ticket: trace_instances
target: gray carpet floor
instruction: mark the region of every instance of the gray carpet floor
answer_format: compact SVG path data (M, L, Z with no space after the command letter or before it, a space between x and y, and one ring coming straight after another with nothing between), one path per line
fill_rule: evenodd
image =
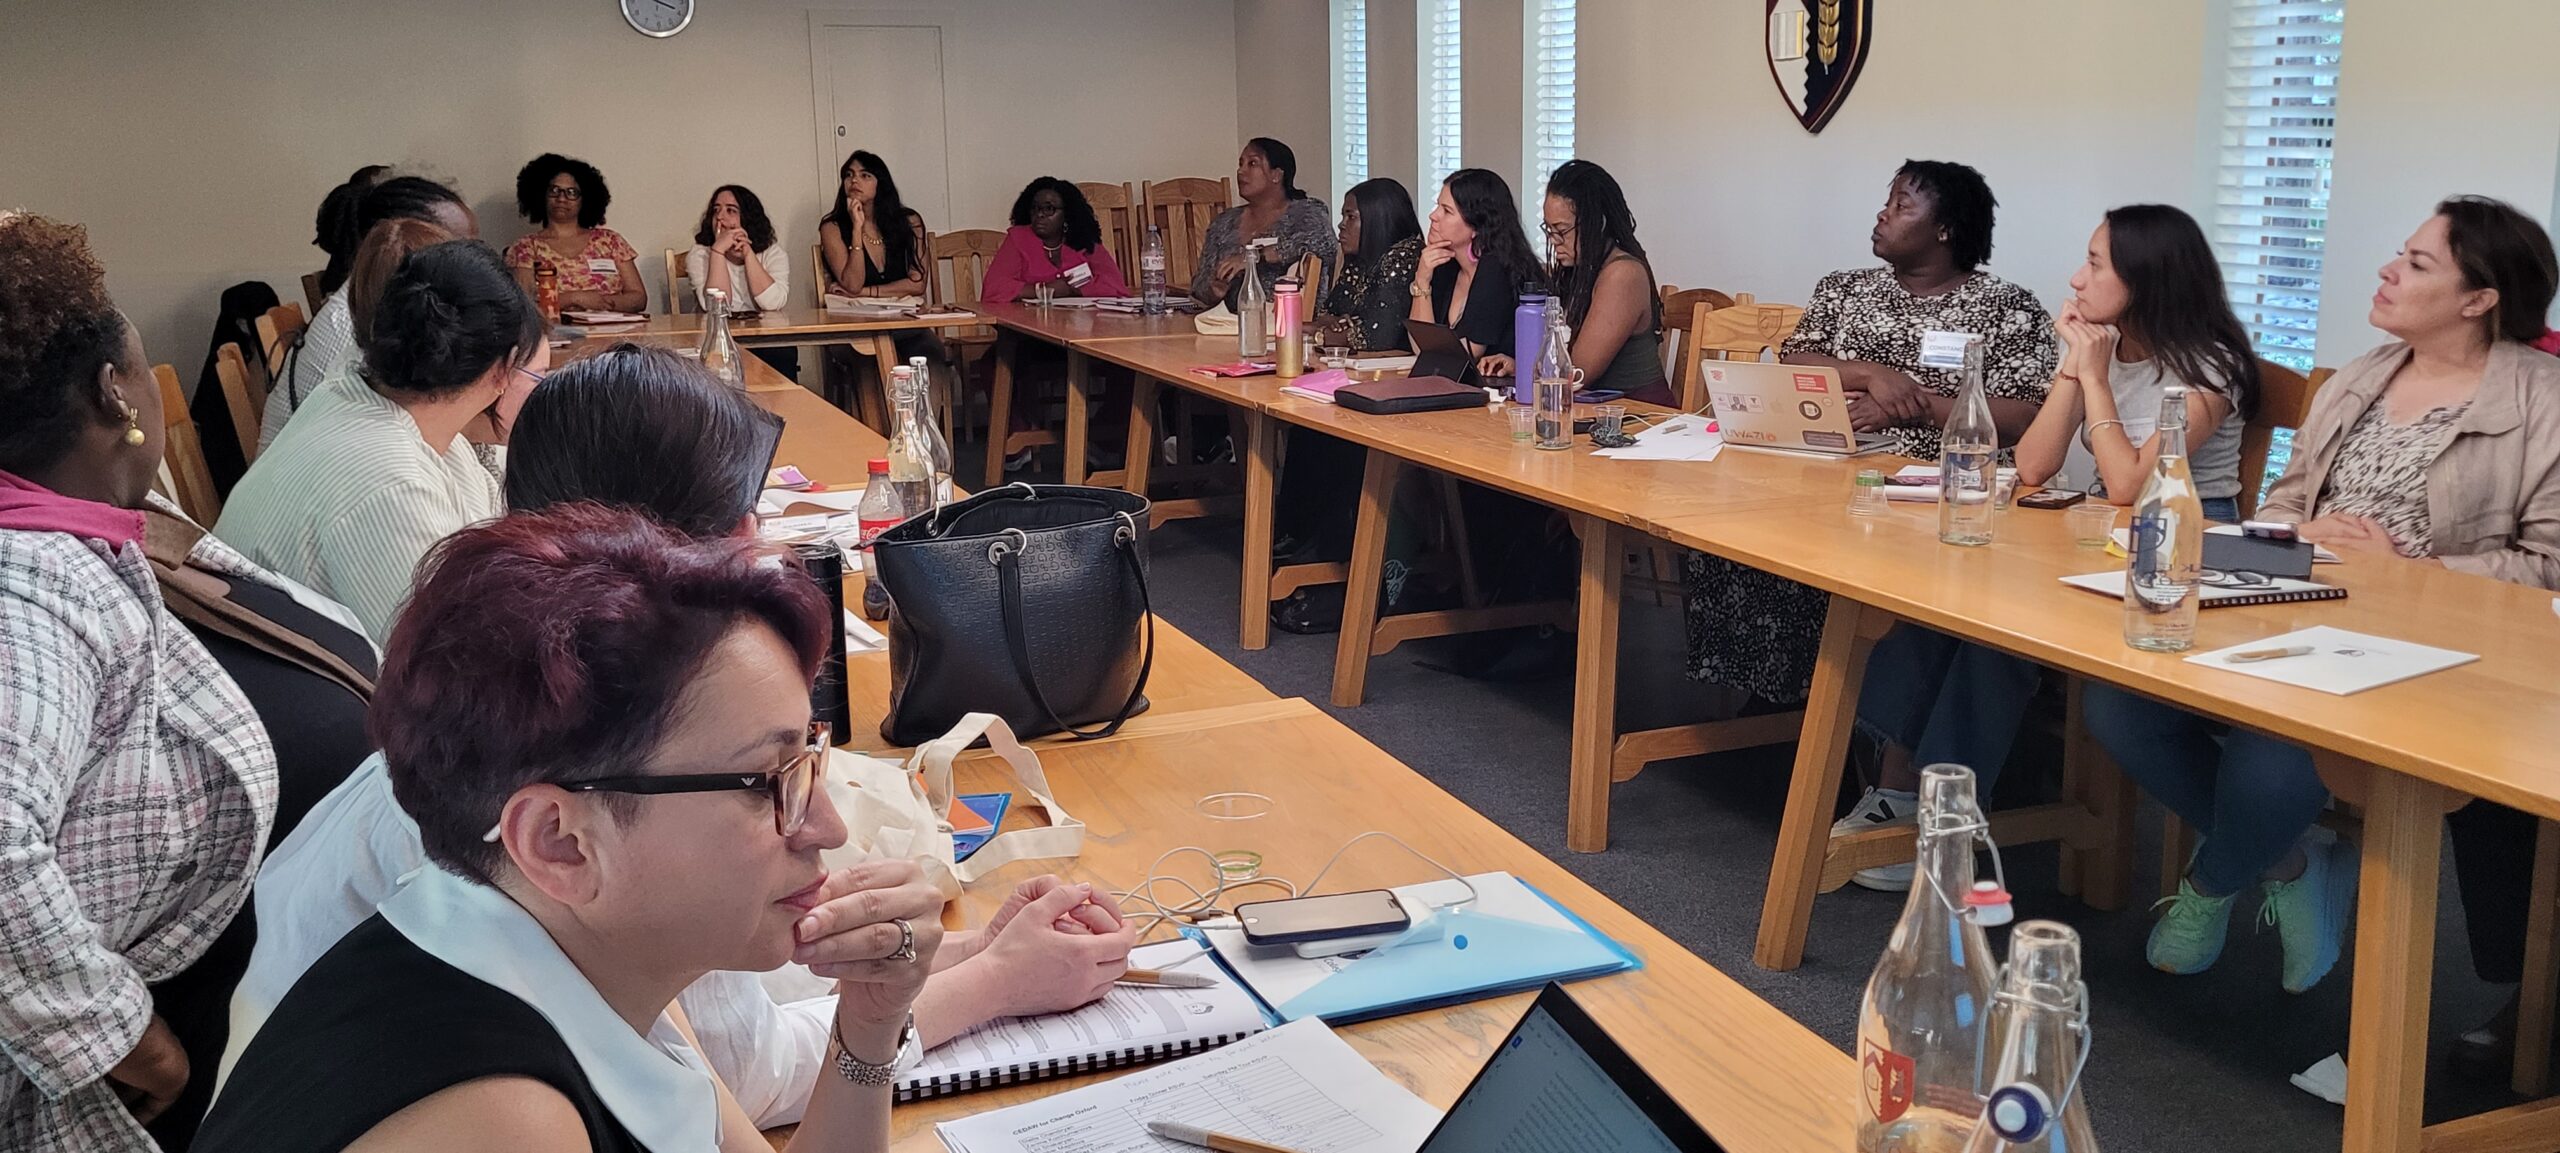
M1791 746L1657 764L1613 791L1610 849L1597 855L1568 852L1563 839L1572 686L1569 670L1519 683L1478 682L1425 666L1450 661L1455 638L1409 645L1372 661L1366 703L1346 710L1328 704L1334 638L1274 632L1269 648L1247 653L1236 642L1240 521L1214 518L1169 524L1151 537L1157 612L1279 694L1311 701L1834 1044L1849 1050L1864 984L1902 906L1902 897L1849 887L1817 900L1805 963L1790 973L1757 968L1750 956L1786 787ZM2158 810L2146 803L2133 909L2102 915L2057 892L2053 848L2032 845L2003 853L2020 916L2062 919L2083 934L2095 1042L2084 1089L2101 1146L2112 1151L2337 1149L2343 1111L2289 1085L2287 1076L2345 1047L2352 960L2303 996L2282 993L2275 935L2254 931L2254 903L2242 901L2224 958L2209 973L2180 979L2149 969L2141 956L2151 917L2140 901L2157 869ZM2448 859L2438 939L2428 1111L2431 1122L2517 1103L2511 1092L2466 1084L2441 1070L2446 1042L2500 1007L2510 988L2484 985L2472 976ZM1625 608L1621 667L1621 729L1703 719L1704 695L1682 674L1680 609L1634 593ZM2033 799L2035 750L2022 750L2002 784L2001 804ZM1027 478L1055 483L1056 451L1049 449ZM1993 930L1994 951L2005 954L2005 930Z

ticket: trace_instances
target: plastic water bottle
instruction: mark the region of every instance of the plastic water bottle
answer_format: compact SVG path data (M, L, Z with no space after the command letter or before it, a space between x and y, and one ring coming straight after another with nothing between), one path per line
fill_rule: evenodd
M1572 447L1573 397L1581 382L1582 374L1573 364L1570 353L1570 336L1561 308L1546 308L1547 327L1538 356L1534 400L1535 447L1544 450L1562 450Z
M2200 587L2203 516L2187 462L2186 389L2173 384L2163 389L2161 414L2155 437L2160 449L2155 467L2135 502L2126 581L2124 630L2127 645L2148 651L2177 652L2191 648L2201 599Z
M1540 291L1523 290L1514 317L1515 343L1515 379L1512 392L1514 402L1524 405L1534 405L1536 369L1548 323L1549 298Z
M1977 337L1968 343L1964 352L1963 383L1942 433L1940 460L1939 538L1946 543L1965 546L1985 546L1993 541L1997 471L1998 431L1987 402L1984 383L1985 344Z
M1858 1053L1864 1089L1857 1144L1860 1153L1952 1153L1962 1147L1982 1108L1977 1082L1984 1017L1990 1006L1997 978L1983 926L2009 912L2005 894L1992 885L1998 903L1976 896L1976 850L1987 829L1970 768L1935 763L1922 770L1915 877L1900 918L1866 988L1858 1019Z
M879 581L877 567L870 559L873 545L879 536L906 519L890 479L890 461L884 458L872 458L867 463L867 483L856 510L859 545L865 556L866 585L863 597L864 616L871 620L885 620L888 614L889 601L885 588Z
M2082 980L2080 939L2074 930L2055 921L2021 921L2011 933L2009 958L1988 1016L1984 1068L1992 1073L1985 1108L1964 1148L1964 1153L2095 1153L2096 1142L2078 1089L2089 1046L2087 991Z
M1142 311L1145 315L1160 315L1167 312L1167 260L1160 226L1150 225L1139 261L1140 269Z

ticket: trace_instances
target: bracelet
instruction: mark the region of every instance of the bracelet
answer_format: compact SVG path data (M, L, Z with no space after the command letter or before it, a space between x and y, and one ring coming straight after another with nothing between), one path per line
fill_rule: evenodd
M2083 448L2095 452L2090 442L2090 436L2097 429L2112 425L2122 428L2124 423L2120 420L2112 419L2098 422L2093 425L2084 426L2080 438Z
M888 1062L877 1064L863 1061L854 1055L842 1037L840 1019L831 1025L830 1036L835 1054L835 1068L840 1077L854 1085L887 1086L896 1083L899 1062L916 1031L913 1014L909 1013L899 1035L898 1046Z

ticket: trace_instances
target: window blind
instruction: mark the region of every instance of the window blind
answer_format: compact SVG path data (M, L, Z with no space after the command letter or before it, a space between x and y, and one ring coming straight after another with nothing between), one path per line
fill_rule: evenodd
M1545 183L1554 170L1575 155L1576 107L1576 30L1577 0L1529 0L1524 7L1524 124L1523 156L1528 166L1522 189L1524 218L1534 231L1541 216Z
M1416 191L1418 198L1427 204L1436 195L1439 184L1462 164L1461 0L1422 0L1417 4L1420 100L1422 112L1419 166L1426 183Z
M1370 177L1368 122L1368 34L1366 0L1330 0L1334 46L1332 69L1334 148L1333 153L1334 201L1337 206L1348 198L1349 189Z
M2263 358L2306 373L2311 369L2321 298L2325 227L2331 188L2333 138L2345 0L2230 0L2231 7L2214 237L2233 305Z

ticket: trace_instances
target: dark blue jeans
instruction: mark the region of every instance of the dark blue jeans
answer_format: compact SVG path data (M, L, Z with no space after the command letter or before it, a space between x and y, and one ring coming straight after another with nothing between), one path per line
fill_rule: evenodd
M2216 896L2238 893L2286 855L2322 812L2329 795L2308 752L2298 746L2220 724L2197 715L2094 682L2083 690L2083 715L2089 730L2124 771L2196 830L2202 838L2188 873L2200 890Z
M1871 653L1859 699L1858 721L1873 736L1910 750L1915 767L1938 763L1961 764L1974 770L1981 795L1987 797L2006 760L2038 682L2041 670L2035 663L1906 623L1879 640Z

